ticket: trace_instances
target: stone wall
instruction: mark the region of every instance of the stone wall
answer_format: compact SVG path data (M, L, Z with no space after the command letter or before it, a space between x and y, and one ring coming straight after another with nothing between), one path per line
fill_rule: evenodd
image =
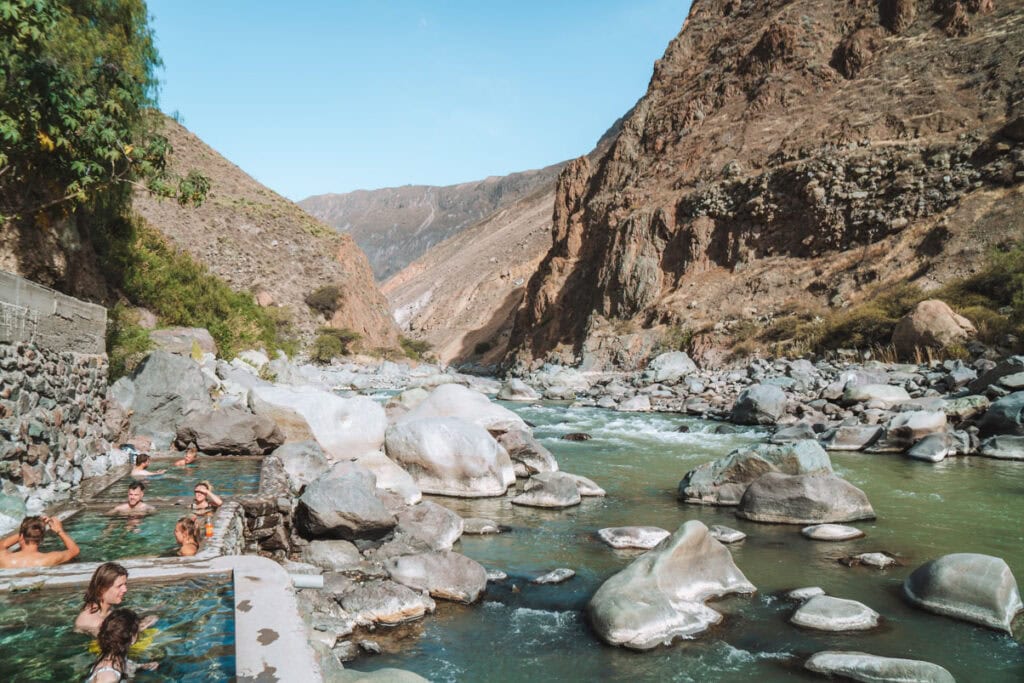
M255 554L261 552L271 554L280 559L286 558L292 549L292 523L295 501L289 493L287 481L281 460L271 455L264 458L261 472L259 494L237 498L245 513L245 552Z
M104 350L106 309L75 299L0 270L0 451L0 527L7 527L26 511L32 515L86 478L105 474L111 467L125 464L125 454L110 450L111 429L104 423L109 368Z

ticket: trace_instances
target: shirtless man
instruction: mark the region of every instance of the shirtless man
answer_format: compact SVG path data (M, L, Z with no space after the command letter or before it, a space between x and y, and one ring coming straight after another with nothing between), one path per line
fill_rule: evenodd
M144 493L146 487L142 482L136 481L129 485L127 497L127 502L120 504L109 510L107 514L112 515L120 515L141 516L155 512L155 508L143 502Z
M94 573L85 594L84 605L74 623L74 631L96 636L104 619L109 615L113 607L121 604L127 592L127 570L120 564L109 562L99 566ZM156 616L146 616L139 627L144 630L156 622Z
M184 458L177 460L173 465L177 467L186 467L196 462L197 458L197 449L195 445L190 445L187 449Z
M80 551L79 547L63 528L60 520L55 517L30 516L24 519L18 532L0 541L0 568L46 567L59 565L77 557ZM48 527L60 538L65 547L63 551L41 552L39 548ZM9 550L15 545L21 546L17 552Z
M144 453L138 455L136 459L136 463L134 467L131 471L129 476L136 477L140 477L160 475L165 473L166 469L150 472L148 468L151 459L149 455Z

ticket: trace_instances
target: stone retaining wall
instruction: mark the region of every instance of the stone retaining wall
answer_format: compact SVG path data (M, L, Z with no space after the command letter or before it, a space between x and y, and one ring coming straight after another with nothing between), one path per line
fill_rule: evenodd
M235 500L243 507L245 518L245 552L255 554L261 552L272 554L277 558L284 559L292 549L292 537L294 500L289 494L287 480L280 459L268 455L264 460L261 470L259 494L240 497Z

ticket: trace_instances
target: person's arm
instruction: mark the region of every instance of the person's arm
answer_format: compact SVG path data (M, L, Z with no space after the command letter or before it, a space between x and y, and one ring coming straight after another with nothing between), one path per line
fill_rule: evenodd
M1 541L0 542L0 549L7 550L13 546L17 544L20 536L20 532L15 532Z
M204 485L200 485L201 487L197 487L204 493L205 493L208 503L215 507L220 507L223 503L223 499L219 496L211 491L208 487Z
M55 517L47 518L47 522L50 528L60 539L65 546L65 550L46 554L49 559L52 555L53 564L59 564L70 561L79 555L80 549L77 544L63 528L60 520Z

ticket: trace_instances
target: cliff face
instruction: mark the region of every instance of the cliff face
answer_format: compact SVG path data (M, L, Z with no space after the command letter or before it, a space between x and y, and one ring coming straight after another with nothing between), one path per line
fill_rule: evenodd
M398 348L398 333L384 299L374 280L367 259L349 235L339 235L331 228L313 219L293 203L261 185L177 123L167 118L163 132L174 148L170 163L176 172L195 168L211 178L212 188L207 201L199 208L183 208L171 201L160 201L141 191L134 199L133 209L177 246L190 254L234 288L253 292L263 304L288 307L298 328L308 337L320 325L351 329L361 334L364 349ZM305 296L325 285L338 285L341 291L338 310L328 322L304 303Z
M836 2L820 0L695 0L688 20L656 65L647 94L626 118L617 139L600 159L571 161L559 177L552 226L553 245L530 283L512 332L510 363L528 364L553 355L565 363L637 365L651 349L624 331L670 324L698 329L725 316L770 311L804 300L836 305L855 297L866 283L909 277L928 285L968 273L991 244L1021 235L1024 169L1024 83L1018 56L1024 52L1024 8L1018 3L893 0Z
M556 164L548 167L444 187L426 186L408 186L367 191L313 196L300 201L299 205L315 217L351 236L368 257L375 276L382 281L397 273L432 247L468 228L479 221L552 183L563 164Z

